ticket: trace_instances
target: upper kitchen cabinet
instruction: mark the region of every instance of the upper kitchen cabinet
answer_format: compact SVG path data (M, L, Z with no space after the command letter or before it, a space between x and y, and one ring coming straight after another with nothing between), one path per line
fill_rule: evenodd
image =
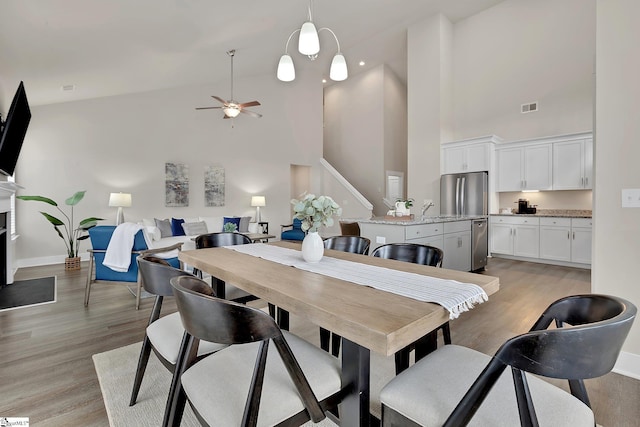
M494 135L489 136L445 143L441 145L441 174L483 171L491 171L493 168L493 163L495 144L502 141L499 137Z
M498 192L532 190L552 190L552 144L547 142L543 143L535 142L537 143L510 143L496 148L498 188Z
M593 175L592 169L593 163L593 141L591 133L569 135L568 140L555 142L553 144L553 190L563 190L592 189Z

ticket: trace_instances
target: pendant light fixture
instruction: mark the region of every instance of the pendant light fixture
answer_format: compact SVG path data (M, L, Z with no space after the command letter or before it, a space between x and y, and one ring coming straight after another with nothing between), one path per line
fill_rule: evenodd
M330 78L335 81L342 81L348 78L348 71L346 61L340 50L340 45L336 35L331 29L324 27L317 30L312 18L312 0L309 0L308 13L308 19L303 24L301 28L293 31L288 38L285 48L285 52L280 59L277 71L277 79L287 82L295 80L295 69L292 58L288 53L288 46L293 36L299 32L298 43L298 51L313 61L317 58L320 51L319 32L326 30L332 34L337 44L337 53L335 54L330 67Z

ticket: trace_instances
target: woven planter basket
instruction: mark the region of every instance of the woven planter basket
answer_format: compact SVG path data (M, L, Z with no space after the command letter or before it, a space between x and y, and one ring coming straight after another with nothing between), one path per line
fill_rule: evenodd
M72 258L66 258L65 261L65 271L81 270L81 257L74 257Z

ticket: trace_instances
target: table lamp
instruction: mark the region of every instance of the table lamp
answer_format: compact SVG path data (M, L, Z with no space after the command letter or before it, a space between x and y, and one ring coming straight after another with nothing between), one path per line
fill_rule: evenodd
M256 207L256 221L257 223L261 222L260 206L261 207L267 206L266 205L266 203L265 196L252 196L251 201L251 205L252 207Z
M132 198L130 193L123 193L110 193L109 203L109 207L118 207L117 217L116 221L116 225L121 225L124 221L123 207L131 207L132 203Z

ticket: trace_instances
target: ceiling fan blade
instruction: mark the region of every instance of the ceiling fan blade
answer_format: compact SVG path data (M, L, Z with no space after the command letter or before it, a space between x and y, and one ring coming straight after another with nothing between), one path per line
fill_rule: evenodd
M227 101L222 99L223 98L217 97L219 96L212 95L212 99L213 98L217 100L223 104L227 104Z
M213 106L215 107L197 107L194 109L198 110L215 109L219 109L224 108L219 106L217 107Z
M240 112L251 116L257 118L263 117L262 116L262 115L258 113L244 109L241 109Z
M240 104L239 105L240 108L244 108L249 107L262 105L257 101L251 101L249 102L248 102Z

